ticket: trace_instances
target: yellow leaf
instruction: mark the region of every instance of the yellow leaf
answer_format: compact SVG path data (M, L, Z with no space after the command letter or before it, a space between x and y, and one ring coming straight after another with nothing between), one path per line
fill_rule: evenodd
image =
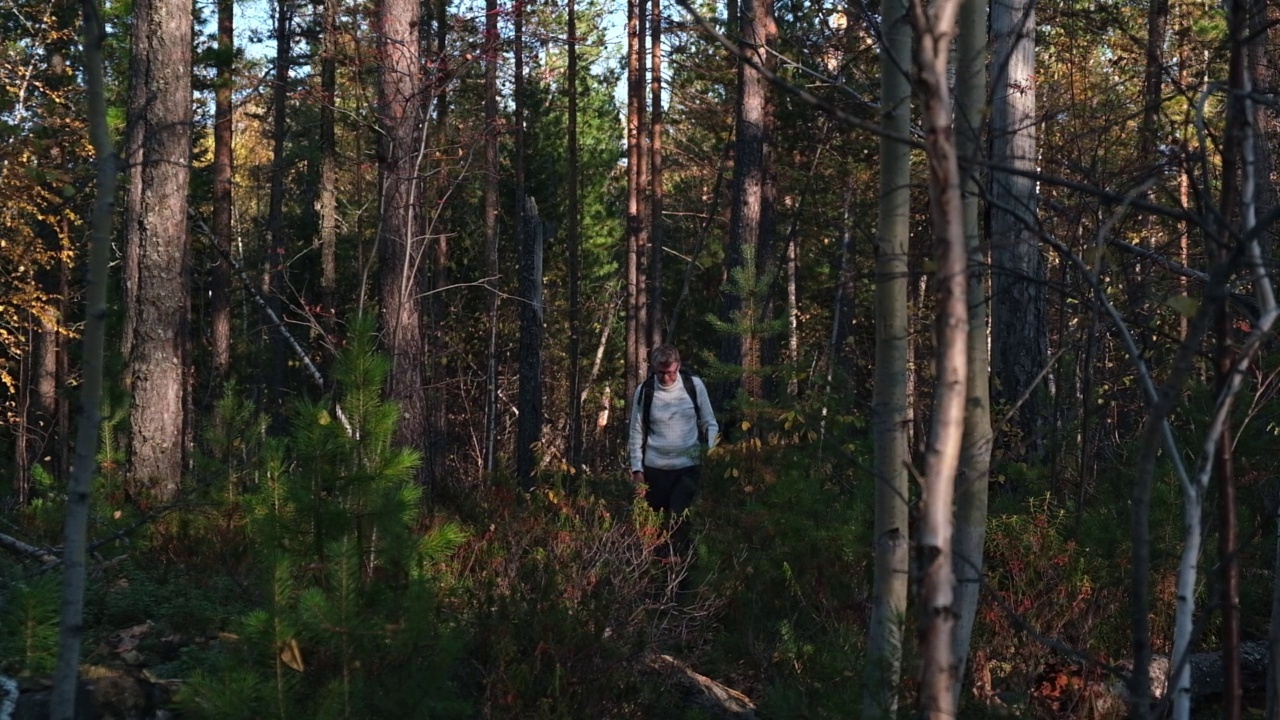
M748 431L752 426L750 422L745 420L741 422L740 427L742 431Z
M1195 316L1199 307L1199 300L1186 295L1172 295L1165 298L1164 304L1171 308L1183 316L1189 318Z
M318 423L323 426L327 426L331 421L328 411L323 409L318 412L317 419Z
M298 672L304 672L305 668L301 654L299 644L294 637L285 642L280 654L280 658L283 663L292 669Z

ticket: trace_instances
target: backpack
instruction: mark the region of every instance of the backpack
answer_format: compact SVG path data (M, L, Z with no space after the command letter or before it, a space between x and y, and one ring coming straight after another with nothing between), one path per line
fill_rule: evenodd
M696 424L699 444L706 444L706 435L703 423L697 387L693 381L694 375L691 371L682 366L679 370L679 375L686 392L693 402L696 416ZM642 448L646 446L650 428L650 421L656 375L651 374L640 387L640 400L642 412L642 423L643 431Z

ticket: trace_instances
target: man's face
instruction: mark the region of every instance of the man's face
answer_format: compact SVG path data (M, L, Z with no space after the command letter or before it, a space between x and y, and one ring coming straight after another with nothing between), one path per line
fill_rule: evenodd
M658 366L655 372L658 381L662 387L671 387L677 381L680 365L678 361L667 364Z

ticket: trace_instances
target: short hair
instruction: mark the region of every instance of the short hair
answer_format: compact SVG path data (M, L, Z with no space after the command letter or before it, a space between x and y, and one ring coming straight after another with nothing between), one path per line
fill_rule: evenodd
M654 347L650 353L650 363L652 367L663 367L671 364L680 362L680 356L679 352L674 346L667 344L661 344Z

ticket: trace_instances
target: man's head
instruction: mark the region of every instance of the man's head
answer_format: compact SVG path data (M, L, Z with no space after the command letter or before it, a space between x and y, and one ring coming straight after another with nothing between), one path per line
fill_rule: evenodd
M670 387L679 379L680 359L679 351L673 346L666 344L662 344L653 348L650 354L650 369L662 387Z

